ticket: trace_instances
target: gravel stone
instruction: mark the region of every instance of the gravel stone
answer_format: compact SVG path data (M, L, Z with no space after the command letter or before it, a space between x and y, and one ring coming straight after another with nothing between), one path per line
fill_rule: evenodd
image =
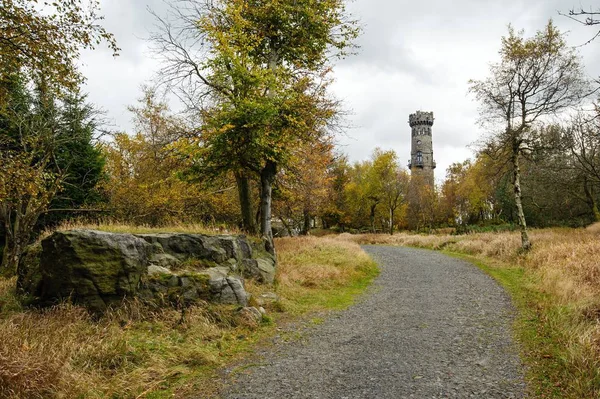
M369 291L358 303L310 330L302 340L271 349L260 362L235 374L236 382L227 385L223 397L231 399L302 398L327 399L360 398L524 398L523 368L518 355L518 349L512 339L511 326L514 313L509 297L493 280L472 264L436 252L410 248L366 246L365 250L381 265L381 274Z

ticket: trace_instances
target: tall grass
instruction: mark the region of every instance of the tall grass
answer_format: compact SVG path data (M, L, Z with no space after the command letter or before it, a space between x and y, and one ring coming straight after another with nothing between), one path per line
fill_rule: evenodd
M328 237L298 237L277 239L277 247L279 251L279 262L277 274L278 290L284 299L283 304L287 306L289 311L293 313L302 313L310 310L336 308L341 308L349 305L356 294L363 290L378 273L376 265L364 251L356 243L338 240Z
M214 380L218 369L248 353L256 341L274 332L277 321L309 312L348 306L376 274L376 266L357 244L330 239L277 239L279 263L276 287L267 287L247 280L247 289L252 295L254 305L262 293L275 290L280 301L263 304L269 315L260 326L245 317L237 307L203 304L187 309L184 319L180 311L173 309L150 309L139 303L130 302L96 320L82 308L67 304L44 310L22 309L15 293L15 279L0 279L0 398L17 399L40 398L134 398L211 397L217 393L219 386ZM103 229L118 232L114 225ZM170 228L160 231L175 231Z
M564 228L531 230L533 249L524 255L520 250L520 236L518 232L480 233L461 236L445 235L422 235L400 234L394 236L384 235L341 235L337 238L363 244L402 245L441 250L469 255L481 260L486 264L495 276L517 286L515 292L521 297L514 299L523 307L519 337L524 346L524 357L528 360L531 380L532 396L537 397L570 398L576 399L600 397L600 222L585 229L570 229Z
M66 221L57 226L45 231L41 234L40 238L44 238L56 231L61 231L77 229L88 229L116 233L146 234L159 233L175 233L204 234L208 235L223 234L227 235L242 234L238 228L230 226L193 223L187 223L171 224L163 226L136 225L107 220L96 223L87 222L80 220Z

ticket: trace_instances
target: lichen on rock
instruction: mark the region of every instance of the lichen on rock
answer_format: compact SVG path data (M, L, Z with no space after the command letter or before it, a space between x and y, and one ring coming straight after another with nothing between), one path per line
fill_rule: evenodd
M89 230L73 230L56 232L28 249L19 267L18 285L20 292L34 299L37 304L44 306L68 299L83 305L96 312L103 312L107 307L119 305L125 298L135 297L157 304L188 304L198 301L208 301L246 306L248 301L243 278L254 278L261 282L273 284L275 269L275 259L269 254L254 250L252 245L245 236L212 236L189 234L120 234Z

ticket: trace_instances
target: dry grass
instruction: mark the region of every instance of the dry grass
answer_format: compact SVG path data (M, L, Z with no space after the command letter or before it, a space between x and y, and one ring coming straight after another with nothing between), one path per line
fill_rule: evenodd
M362 291L377 274L377 266L362 249L356 243L337 239L329 236L320 238L314 237L282 238L276 241L279 262L277 274L278 287L277 291L284 298L282 302L289 313L301 313L311 310L316 310L332 308L342 308L350 304L354 296Z
M117 233L147 234L156 233L178 233L201 234L211 235L222 234L229 235L242 234L240 230L234 227L228 226L224 226L187 223L173 224L162 226L135 225L109 221L104 221L100 223L89 223L82 221L66 221L60 225L44 232L41 236L42 239L50 235L55 231L61 231L77 229L89 229Z
M521 339L529 349L525 356L529 360L531 369L537 372L533 377L533 397L577 398L600 397L600 222L585 229L569 229L563 228L536 230L530 231L534 249L523 255L520 250L520 236L519 232L484 233L456 236L444 234L434 235L413 235L404 233L393 236L385 235L341 235L337 238L363 244L401 245L433 249L443 249L452 252L471 255L489 265L500 279L513 273L524 273L525 278L518 282L517 293L528 297L523 312L529 312L528 316L522 320ZM509 276L510 284L514 284L516 280ZM522 298L514 298L518 303Z
M286 318L307 312L346 306L360 293L376 273L376 266L357 244L338 240L313 238L276 240L280 263L276 291L282 300L265 306L271 317L260 325L244 316L236 307L205 304L188 309L183 324L180 310L151 310L138 303L129 303L96 321L82 308L66 304L45 310L23 310L14 293L15 280L0 279L0 398L16 399L41 398L134 398L209 397L217 392L218 386L213 380L218 368L237 360L251 349L257 340L276 331L270 319ZM255 298L261 293L274 289L248 281L247 288ZM104 229L116 230L114 225Z
M180 313L173 310L153 313L138 304L130 305L126 311L114 312L97 321L92 319L86 311L81 308L66 304L44 311L30 311L14 313L0 319L0 333L4 337L0 342L0 398L73 398L136 397L151 388L160 388L160 384L176 376L187 373L191 374L198 367L222 364L223 359L219 357L220 349L235 348L238 335L246 335L252 332L235 309L228 307L219 308L201 307L190 309L184 323L180 323Z
M402 245L433 249L440 249L499 260L507 264L519 266L536 271L541 278L540 282L542 290L567 304L585 304L596 303L600 312L600 241L598 235L600 231L600 223L584 229L553 229L533 230L530 235L535 246L527 255L520 255L520 232L488 233L480 233L460 236L448 235L418 235L402 233L393 236L385 235L340 235L337 239L348 240L361 244Z
M277 278L280 290L299 286L306 287L312 287L329 288L350 283L360 272L362 266L370 264L371 260L365 252L355 243L341 241L326 237L321 238L313 237L298 237L296 238L282 238L277 240L277 245L279 257L279 265Z
M596 234L600 234L600 222L598 222L596 223L591 225L586 228L586 229L589 233Z

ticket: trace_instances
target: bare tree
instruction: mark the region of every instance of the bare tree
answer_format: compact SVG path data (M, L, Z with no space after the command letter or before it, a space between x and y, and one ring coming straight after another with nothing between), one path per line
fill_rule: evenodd
M567 14L559 12L559 14L567 17L583 25L588 26L594 26L600 24L600 8L595 9L591 7L587 11L582 7L577 8L579 9L574 8L570 9ZM594 36L583 45L588 44L595 40L600 34L600 30L598 30Z
M600 185L600 110L597 106L593 115L588 112L580 111L572 118L569 126L564 131L561 139L566 151L572 156L572 168L576 170L581 178L586 201L592 210L595 221L600 221L600 213L596 197L597 191Z

